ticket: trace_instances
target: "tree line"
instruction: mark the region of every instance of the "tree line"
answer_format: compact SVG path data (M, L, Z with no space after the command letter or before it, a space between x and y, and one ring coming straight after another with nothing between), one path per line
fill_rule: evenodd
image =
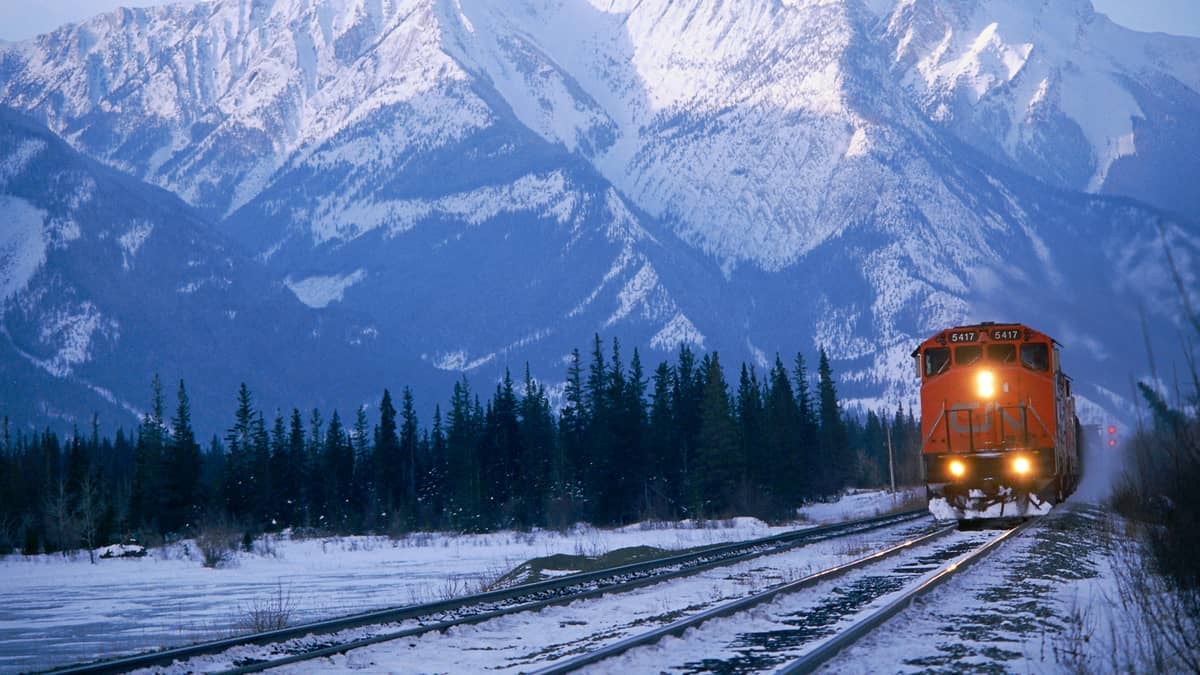
M344 533L426 530L486 531L498 528L565 527L580 521L609 526L648 518L669 519L754 515L769 519L785 518L804 502L835 497L845 486L880 486L889 482L888 435L895 451L898 484L919 481L919 430L911 412L849 414L841 408L826 352L820 350L814 390L801 354L787 367L779 357L765 372L742 363L736 383L728 382L717 352L699 356L684 344L673 363L663 362L647 376L636 348L626 365L616 338L608 349L596 335L587 364L576 349L569 359L565 383L552 394L526 370L518 382L508 372L484 400L463 375L445 406L437 405L429 425L420 424L411 390L404 387L397 400L385 388L373 421L360 406L349 420L316 409L264 416L244 383L237 392L231 426L201 447L193 428L186 383L179 381L170 415L159 377L152 382L151 406L136 430L102 437L95 416L90 431L75 430L65 441L49 430L34 434L12 431L6 417L0 433L0 551L49 552L101 545L136 537L145 543L186 536L215 523L252 533L292 527Z

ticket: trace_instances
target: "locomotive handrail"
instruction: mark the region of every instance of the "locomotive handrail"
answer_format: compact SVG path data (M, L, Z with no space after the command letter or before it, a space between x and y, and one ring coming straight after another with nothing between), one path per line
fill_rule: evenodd
M1032 399L1028 407L1033 413L1035 418L1043 430L1047 437L1056 440L1056 434L1052 434L1041 418L1036 409L1032 404Z
M938 425L944 417L946 412L945 401L943 401L941 410L938 416L934 421L931 427L929 435L924 440L922 446L923 451L925 446L931 441L932 437L936 432ZM947 447L949 450L949 441L947 437ZM948 428L947 433L948 435Z

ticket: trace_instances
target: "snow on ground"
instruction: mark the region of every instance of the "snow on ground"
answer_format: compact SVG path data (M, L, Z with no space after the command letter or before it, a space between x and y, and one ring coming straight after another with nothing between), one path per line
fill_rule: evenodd
M528 672L561 662L587 649L593 649L671 622L686 614L695 613L852 560L866 551L896 545L932 528L929 518L841 538L830 539L785 552L722 567L640 589L499 618L478 624L392 641L284 668L282 672L322 673L342 671L411 672L417 663L421 672L449 673L504 672ZM215 671L229 669L229 661L198 659L170 672ZM241 649L236 658L249 661L269 657L269 650ZM415 627L414 621L387 628L391 631ZM339 639L363 636L354 632L340 635ZM631 672L652 672L646 668L636 668Z
M38 669L227 636L247 629L248 617L256 610L281 605L290 610L290 624L374 609L431 601L475 591L526 560L556 554L595 555L636 545L678 549L760 537L795 528L795 524L773 527L750 517L703 523L644 523L611 530L580 526L568 531L503 532L479 535L415 534L402 539L362 536L293 540L283 537L258 542L253 553L239 553L230 566L220 569L203 568L199 552L190 540L152 551L144 558L103 560L89 565L87 554L35 556L9 555L0 560L0 671ZM797 520L803 525L870 516L892 509L892 495L877 491L854 493L837 503L815 505L802 509Z
M1127 619L1118 609L1111 516L1095 507L1076 505L1072 510L1058 510L1021 535L959 578L953 579L855 645L840 654L823 668L822 673L919 672L941 671L1070 673L1141 670L1136 664L1114 662Z

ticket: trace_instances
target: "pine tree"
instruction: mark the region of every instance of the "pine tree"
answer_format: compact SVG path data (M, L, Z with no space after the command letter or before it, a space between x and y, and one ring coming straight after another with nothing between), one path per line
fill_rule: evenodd
M819 419L818 444L823 469L820 494L825 497L833 496L847 485L851 461L846 433L837 399L836 389L827 355L823 348L819 352L818 385Z
M777 461L768 453L764 430L765 405L755 369L743 364L739 378L735 412L737 420L740 453L745 463L742 469L744 493L739 496L738 508L743 512L766 516L771 516L773 496L772 472Z
M322 460L324 483L324 501L326 505L327 526L348 534L352 518L350 494L354 472L354 461L353 450L343 428L338 412L334 409L325 436L325 443Z
M401 471L398 477L403 481L400 486L400 510L404 515L407 527L412 528L416 523L416 503L417 495L416 484L418 467L417 462L419 439L419 426L411 390L406 386L402 392L401 421L399 432L399 459Z
M313 515L313 497L307 490L309 469L305 445L305 435L301 413L298 409L294 408L291 415L288 430L287 452L289 468L285 492L285 501L289 503L290 510L293 515L292 524L311 526Z
M588 429L590 425L581 378L581 361L578 349L573 349L569 363L563 398L563 404L558 423L558 452L551 469L554 508L552 518L556 526L565 527L581 516L582 486L582 471L588 459Z
M160 520L166 487L163 481L163 469L166 434L161 382L157 373L152 382L152 404L149 412L145 414L138 430L130 508L130 520L134 527L144 527L156 532L160 531Z
M380 404L380 423L375 443L376 484L381 506L389 521L395 520L401 507L401 494L403 481L401 451L396 418L397 413L388 389L384 389Z
M805 496L806 473L809 467L801 453L801 423L799 410L787 371L780 358L777 354L775 362L768 376L767 393L764 409L764 453L774 459L771 482L773 494L777 497L781 509L801 502Z
M732 504L732 498L741 477L739 469L743 464L738 445L737 432L732 414L728 391L717 353L713 352L705 361L706 373L701 409L700 431L697 437L696 454L697 471L699 478L695 483L699 490L692 500L700 506L701 513L710 516L724 514Z
M798 416L796 451L802 469L800 487L802 499L811 499L821 497L824 489L827 458L822 455L818 437L819 424L817 411L812 398L806 366L803 356L798 353L795 358L794 375L796 386L796 401Z
M550 496L550 467L553 459L557 454L555 447L555 424L551 408L543 387L531 375L528 363L526 362L524 388L519 406L520 444L522 454L519 463L519 478L517 499L519 506L518 518L522 525L528 527L544 522L545 505Z
M243 521L252 518L252 497L254 462L254 413L251 394L246 384L242 383L239 388L234 424L228 431L226 437L228 456L225 468L224 493L225 508L234 520Z
M360 528L369 531L376 528L379 509L378 497L375 490L374 475L374 451L371 444L370 429L365 405L359 405L356 410L355 421L351 437L354 459L354 473L352 497L352 510L356 515Z
M473 410L468 380L464 375L461 381L455 383L448 416L446 438L449 469L448 475L452 484L450 492L451 498L450 519L452 527L474 531L482 528L479 516L482 505L482 491L480 469L477 453L479 438L478 430L481 414L477 399Z
M286 528L296 524L293 509L293 493L294 480L293 469L289 464L288 441L284 418L277 408L270 434L270 473L272 481L272 498L269 519L272 529Z
M672 416L675 423L674 437L678 447L674 453L679 462L679 485L680 502L690 508L696 504L696 497L700 494L699 482L702 478L696 469L695 449L701 424L701 405L706 381L707 363L697 370L694 354L686 344L681 344L672 397L674 408Z
M194 524L199 513L200 495L198 489L198 482L201 462L199 445L196 441L191 423L190 401L182 378L178 385L176 411L171 423L172 431L166 464L165 491L165 501L162 526L166 532L179 532L189 525Z
M682 461L677 452L679 445L676 440L674 420L672 412L674 405L671 393L674 387L674 372L666 362L660 362L654 374L645 446L648 450L647 457L648 461L645 494L645 508L651 517L666 518L679 515L681 474Z

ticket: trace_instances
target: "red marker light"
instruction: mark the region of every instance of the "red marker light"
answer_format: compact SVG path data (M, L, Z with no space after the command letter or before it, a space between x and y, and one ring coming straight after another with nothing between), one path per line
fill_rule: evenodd
M1117 443L1115 439L1110 439L1108 442L1109 447L1115 447Z
M1115 425L1110 425L1107 430L1108 434L1112 435L1117 433L1117 429Z

